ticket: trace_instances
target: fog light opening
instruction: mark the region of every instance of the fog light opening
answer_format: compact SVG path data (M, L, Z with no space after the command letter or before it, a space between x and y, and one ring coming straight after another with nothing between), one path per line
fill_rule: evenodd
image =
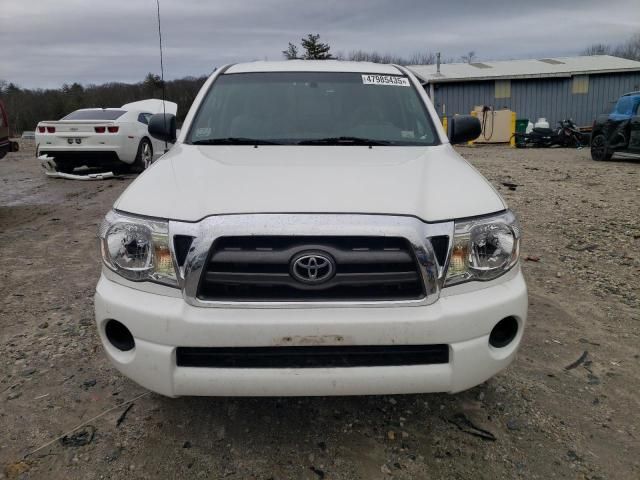
M110 343L116 348L121 351L131 351L135 346L135 341L129 329L120 322L115 320L109 320L105 327L105 334Z
M490 345L496 348L501 348L506 346L511 343L518 333L518 322L516 318L510 316L499 321L494 327L490 334L489 341Z

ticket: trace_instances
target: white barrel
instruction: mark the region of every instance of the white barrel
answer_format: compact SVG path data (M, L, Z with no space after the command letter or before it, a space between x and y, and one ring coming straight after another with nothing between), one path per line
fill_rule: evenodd
M535 123L534 127L537 128L549 128L550 126L548 121L544 117L540 117Z

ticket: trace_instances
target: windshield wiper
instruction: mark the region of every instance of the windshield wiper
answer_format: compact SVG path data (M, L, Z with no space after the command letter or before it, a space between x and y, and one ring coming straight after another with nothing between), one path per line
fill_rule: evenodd
M198 140L192 142L193 145L282 145L278 142L260 139L255 139L243 137L226 137L224 138L217 138Z
M299 145L357 145L378 146L393 145L393 142L384 140L369 139L360 137L344 136L338 137L330 137L315 139L302 140L297 143Z

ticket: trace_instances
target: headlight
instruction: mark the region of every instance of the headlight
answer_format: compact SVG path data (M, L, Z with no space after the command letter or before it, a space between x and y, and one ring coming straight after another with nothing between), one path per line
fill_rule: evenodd
M99 230L99 238L103 260L107 267L125 278L134 281L153 281L172 286L178 285L171 253L168 226L168 222L127 216L111 211L106 216Z
M490 280L495 279L509 270L517 263L519 254L520 230L516 218L510 210L498 216L481 218L455 222L455 229L453 243L446 277L445 286L451 285L473 280Z

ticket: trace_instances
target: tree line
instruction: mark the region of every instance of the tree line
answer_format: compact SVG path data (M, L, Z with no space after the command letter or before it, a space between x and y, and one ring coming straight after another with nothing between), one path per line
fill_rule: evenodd
M150 98L162 98L162 89L164 85L166 99L178 104L178 124L183 121L194 99L207 77L189 77L163 82L158 75L149 73L143 81L132 84L113 82L97 85L84 86L78 83L64 84L60 89L26 89L9 82L0 80L0 99L5 105L10 115L10 123L13 135L26 131L33 131L40 120L57 120L77 109L97 107L119 107L124 104Z
M436 63L437 55L432 52L418 52L408 56L355 50L346 54L339 52L335 54L331 53L331 48L328 43L320 42L320 34L309 34L301 40L301 48L292 42L288 42L288 48L282 51L283 57L288 60L301 59L323 60L328 59L355 61L368 61L376 63L389 63L401 65L426 65ZM603 43L595 43L581 51L580 55L609 55L632 60L640 61L640 31L624 42L614 45ZM478 58L475 51L470 51L456 59L452 58L441 58L441 63L451 63L458 61L465 63L474 63Z
M334 54L330 52L331 47L328 43L320 42L320 34L309 34L301 40L300 49L295 43L289 42L287 49L283 50L282 54L285 59L290 60L300 59L307 60L325 60L329 59L353 61L366 61L378 63L409 65L432 64L436 62L436 54L431 52L421 53L416 53L410 56L405 56L390 54L383 54L376 52L369 52L361 50L354 50L346 54L339 52Z
M585 49L580 53L583 55L610 55L633 60L640 61L640 33L636 33L631 38L624 42L615 45L611 45L603 43L595 43Z
M183 121L194 99L207 77L203 76L195 77L191 76L164 82L156 74L150 73L140 82L131 84L114 82L98 85L64 84L60 89L26 89L0 79L0 99L7 107L11 117L11 127L14 134L29 130L34 130L38 122L44 120L56 120L79 108L104 107L118 107L126 103L149 98L161 98L163 85L167 100L178 103L178 124ZM301 40L300 46L290 42L282 54L287 59L331 59L407 65L434 64L436 60L436 54L432 52L418 52L407 56L359 50L354 50L346 54L341 52L333 53L329 44L320 41L320 34L309 34ZM636 33L628 40L616 45L596 43L582 51L582 55L611 55L640 61L640 33ZM457 59L451 58L442 58L440 63L450 63L456 60L472 64L477 58L476 52L471 51Z

